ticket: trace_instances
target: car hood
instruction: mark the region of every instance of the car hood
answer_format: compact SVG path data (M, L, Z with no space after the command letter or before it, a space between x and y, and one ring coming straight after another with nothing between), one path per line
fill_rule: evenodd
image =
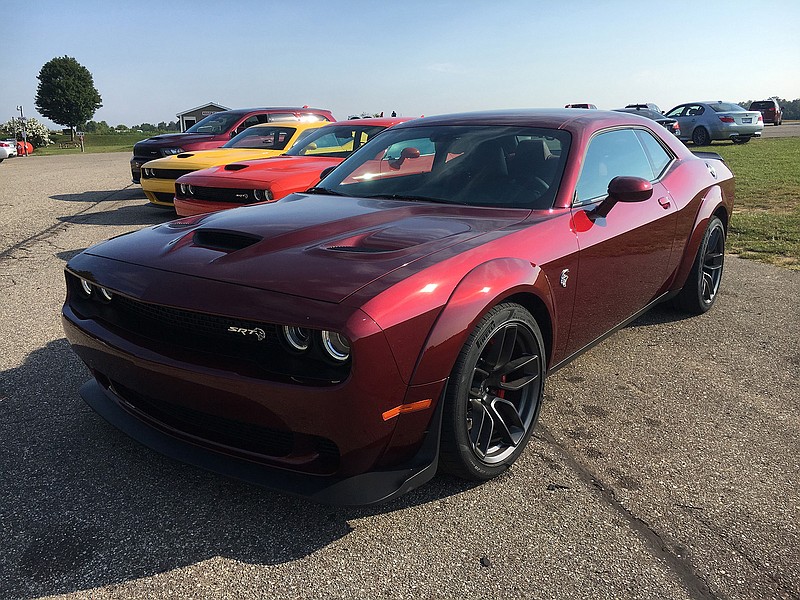
M397 269L406 269L410 275L417 270L413 263L432 254L524 220L531 211L516 209L495 209L303 194L293 194L278 202L235 209L171 222L112 239L86 250L87 254L162 270L319 300L338 303L364 286Z
M151 168L185 170L190 169L199 170L236 161L241 161L266 158L280 155L284 150L272 150L237 148L220 148L193 152L186 152L149 161L145 166Z
M248 187L242 182L257 182L261 184L267 184L284 179L307 174L311 174L316 177L326 168L340 164L345 159L339 158L303 156L280 156L259 160L252 160L227 164L210 168L205 170L187 175L180 182L196 185L207 185L211 187Z
M211 134L189 133L178 133L174 134L164 134L151 137L137 143L145 145L153 144L162 147L174 145L179 146L181 142L185 141L198 142L213 141L218 137Z

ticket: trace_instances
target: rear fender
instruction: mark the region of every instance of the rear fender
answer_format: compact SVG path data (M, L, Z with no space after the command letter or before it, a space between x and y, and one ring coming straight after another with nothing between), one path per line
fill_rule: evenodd
M715 215L721 219L727 233L733 200L728 194L724 194L719 184L710 188L703 198L696 215L691 234L685 247L673 281L672 289L677 290L683 287L691 270L699 248L710 220ZM733 180L729 180L731 187Z
M458 354L480 318L492 307L500 303L505 299L518 294L533 294L544 304L552 323L554 314L551 287L544 271L539 267L523 260L514 258L501 258L484 263L474 268L459 282L436 320L424 345L413 374L411 384L418 385L441 380L449 376Z

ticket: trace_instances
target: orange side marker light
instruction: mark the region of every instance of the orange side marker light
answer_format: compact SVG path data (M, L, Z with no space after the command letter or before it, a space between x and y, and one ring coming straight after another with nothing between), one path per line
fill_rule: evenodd
M384 421L387 421L398 416L403 413L409 413L424 410L430 407L432 403L432 399L427 399L425 400L419 401L407 404L402 404L382 413L382 417Z

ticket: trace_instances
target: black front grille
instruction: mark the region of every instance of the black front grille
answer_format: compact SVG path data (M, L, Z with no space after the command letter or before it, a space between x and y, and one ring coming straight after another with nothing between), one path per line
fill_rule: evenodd
M350 363L334 364L323 359L318 351L297 354L288 349L284 342L280 326L274 323L262 322L204 313L143 302L117 294L109 302L101 301L94 293L90 299L82 294L78 277L67 273L71 306L79 316L100 322L138 345L148 346L160 353L174 356L180 360L206 365L249 376L283 382L316 386L332 385L345 380L350 373Z
M159 148L151 148L135 145L133 150L134 158L139 159L145 161L145 162L156 158L160 158L161 156Z
M329 472L335 469L339 462L339 449L333 441L317 436L295 434L291 431L276 429L210 414L187 407L148 397L115 381L111 381L111 387L117 396L134 409L171 428L214 443L269 457L283 458L297 452L299 446L301 452L306 453L311 449L318 454L311 470Z
M195 171L191 169L187 170L173 169L158 169L144 168L142 171L142 177L146 179L156 178L170 180L175 180L184 175Z
M222 188L199 186L193 186L193 193L191 197L198 200L235 203L240 204L250 204L258 201L255 197L253 190L228 188Z
M155 196L158 201L165 203L174 204L174 195L166 192L151 192Z
M277 325L235 319L140 302L121 296L115 296L113 302L119 325L131 331L140 331L147 330L151 336L166 341L182 342L192 345L198 337L210 338L216 342L230 342L233 337L238 345L244 342L278 344ZM242 330L251 331L256 333L242 333Z

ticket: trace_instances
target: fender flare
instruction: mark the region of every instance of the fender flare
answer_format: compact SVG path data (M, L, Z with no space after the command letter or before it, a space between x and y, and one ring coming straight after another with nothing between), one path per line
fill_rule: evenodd
M539 320L545 318L542 311L546 312L547 323L539 322L549 353L552 352L552 324L555 318L555 311L550 283L544 271L538 266L521 259L508 257L494 259L478 265L465 275L454 289L438 316L422 348L411 378L411 386L444 379L449 376L457 356L479 319L494 306L513 296L521 294L528 296L529 301L541 308L533 314Z
M722 220L727 235L729 227L730 208L724 197L720 186L714 185L708 192L701 202L692 228L692 233L683 250L683 254L673 280L672 290L676 291L683 288L694 263L695 258L710 220L713 216L717 216Z

